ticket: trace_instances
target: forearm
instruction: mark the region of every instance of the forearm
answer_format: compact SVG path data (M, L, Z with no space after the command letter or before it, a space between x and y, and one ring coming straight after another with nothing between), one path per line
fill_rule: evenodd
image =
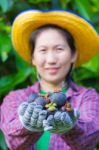
M1 128L5 136L6 141L8 146L10 149L11 150L26 150L38 140L41 134L39 131L39 133L35 132L31 132L23 127L19 119L18 114L18 108L20 104L21 102L22 104L23 98L24 97L24 99L26 99L24 95L23 96L23 97L22 97L21 93L16 93L12 92L12 93L5 97L5 98L2 105L1 106L0 110L1 114L0 119L1 124Z
M10 149L11 150L22 150L22 149L26 150L32 145L36 143L36 142L39 138L42 133L38 132L40 133L34 132L34 133L30 131L29 131L23 127L22 126L17 119L15 120L14 120L8 123L2 123L2 124L1 128L5 136L5 137L7 144Z
M96 130L95 124L94 124L91 122L86 122L88 123L80 121L80 123L77 123L77 125L67 133L63 135L62 136L62 137L70 147L73 150L79 150L80 147L80 150L90 149L94 149L95 146L99 139L99 131L97 128Z
M94 148L96 144L99 140L99 116L98 118L99 110L99 95L94 91L96 90L88 90L84 96L83 95L82 102L79 108L80 112L80 118L79 118L77 123L75 127L72 129L66 134L61 137L69 144L72 149L73 150L79 150L79 147L81 150L90 149L94 149Z

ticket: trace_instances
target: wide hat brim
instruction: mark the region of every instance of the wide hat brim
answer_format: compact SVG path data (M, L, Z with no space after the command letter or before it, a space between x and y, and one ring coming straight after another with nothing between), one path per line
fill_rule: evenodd
M32 56L29 43L29 40L32 32L36 30L38 28L45 25L49 24L56 25L63 28L67 30L71 33L75 40L77 52L78 52L78 58L76 63L76 67L78 67L85 63L93 57L98 51L99 53L99 38L97 33L93 27L86 21L82 18L72 13L64 11L53 11L45 12L30 10L32 11L26 11L22 13L21 13L16 17L12 26L12 43L15 49L20 56L26 61L31 64L31 58Z

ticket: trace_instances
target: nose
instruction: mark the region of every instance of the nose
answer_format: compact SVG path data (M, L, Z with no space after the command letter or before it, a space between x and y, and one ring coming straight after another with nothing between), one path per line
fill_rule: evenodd
M57 58L54 52L49 52L47 55L46 59L47 63L51 64L55 64L57 62Z

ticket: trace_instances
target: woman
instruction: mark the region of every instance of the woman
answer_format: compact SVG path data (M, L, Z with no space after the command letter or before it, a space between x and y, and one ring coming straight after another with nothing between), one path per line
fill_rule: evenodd
M63 11L42 12L38 11L27 11L22 13L16 18L12 27L12 42L15 48L18 53L22 58L36 67L38 74L38 82L32 86L22 89L10 92L4 99L3 103L1 106L1 128L4 133L8 147L12 150L38 150L42 149L57 150L93 150L95 146L99 140L99 119L98 115L99 111L99 96L95 90L96 89L88 89L84 87L81 87L72 81L71 76L71 72L74 67L78 67L93 57L99 50L99 39L97 34L91 25L81 18L71 13ZM59 92L68 100L70 108L66 105L61 107L57 109L55 103L49 103L49 98ZM45 103L53 105L54 111L48 111L49 105L45 105ZM36 98L44 99L43 104L38 102ZM59 97L59 103L62 102L63 98ZM46 110L42 105L46 106ZM6 114L9 112L9 115Z

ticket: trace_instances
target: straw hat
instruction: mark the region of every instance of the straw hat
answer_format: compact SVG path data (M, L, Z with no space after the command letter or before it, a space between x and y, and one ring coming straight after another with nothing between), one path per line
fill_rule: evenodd
M99 52L99 38L97 33L93 27L86 21L82 18L72 13L64 11L52 11L46 12L30 10L19 14L15 19L13 24L12 27L12 43L14 47L17 52L23 59L29 63L31 63L31 52L29 44L29 40L31 33L40 27L49 24L56 25L63 28L67 30L71 33L75 40L76 46L76 48L78 52L78 57L77 61L76 66L77 67L81 65L89 60L98 52Z

